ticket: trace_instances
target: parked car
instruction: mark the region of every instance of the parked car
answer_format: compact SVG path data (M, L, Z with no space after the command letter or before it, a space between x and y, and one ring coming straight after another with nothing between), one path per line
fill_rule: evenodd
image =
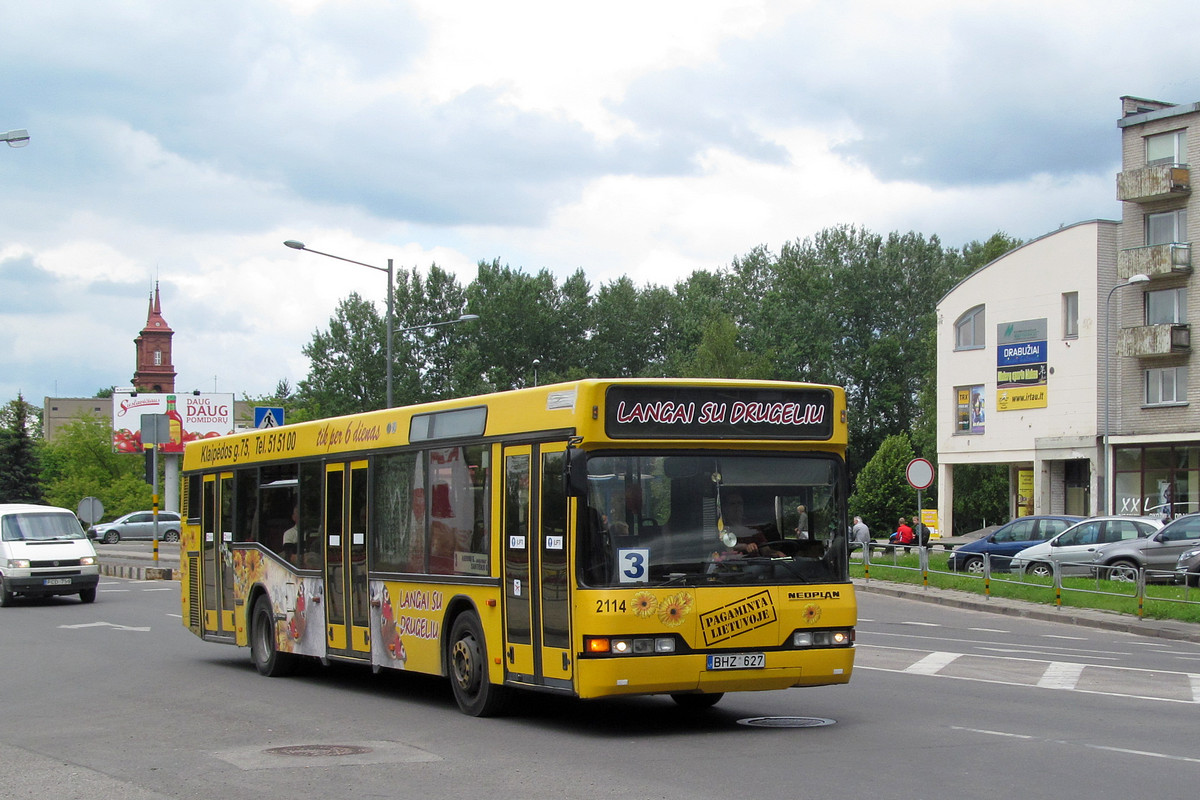
M1053 575L1053 564L1057 562L1061 575L1090 575L1095 551L1105 544L1145 537L1163 527L1165 522L1159 517L1099 516L1087 519L1072 526L1048 541L1021 550L1011 561L1010 569L1015 572L1022 571L1033 575L1048 576Z
M982 573L984 568L984 556L990 556L991 570L996 571L1008 571L1011 558L1027 547L1048 540L1084 518L1076 515L1031 515L1017 518L975 541L962 545L952 551L948 563L950 571L963 571L973 573Z
M123 539L136 540L150 540L154 538L153 511L137 511L125 515L111 522L94 525L88 531L89 537L103 543L114 544ZM181 525L179 513L161 510L158 514L158 538L162 541L173 542L179 539Z
M1148 537L1120 542L1101 547L1095 552L1092 573L1102 578L1124 581L1136 581L1140 570L1148 570L1147 579L1158 581L1173 579L1181 554L1200 545L1200 512L1179 517Z
M1200 547L1188 549L1181 554L1177 562L1176 573L1176 581L1193 587L1200 586Z

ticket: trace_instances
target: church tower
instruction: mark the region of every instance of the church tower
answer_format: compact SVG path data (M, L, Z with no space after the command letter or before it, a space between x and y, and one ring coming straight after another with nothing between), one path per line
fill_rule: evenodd
M156 281L153 295L150 300L146 325L134 341L136 349L136 368L132 383L136 390L154 393L174 393L176 373L172 365L171 352L173 331L162 317L158 282Z

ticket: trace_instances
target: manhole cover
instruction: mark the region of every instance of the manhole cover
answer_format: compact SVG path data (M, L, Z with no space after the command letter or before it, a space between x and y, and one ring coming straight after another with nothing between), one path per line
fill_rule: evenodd
M834 724L835 720L824 718L785 716L768 716L743 719L738 720L738 724L747 726L773 728L803 728L820 727Z
M362 746L344 745L329 745L311 744L309 745L294 745L267 749L263 752L275 755L306 757L322 757L359 755L372 752L371 748Z

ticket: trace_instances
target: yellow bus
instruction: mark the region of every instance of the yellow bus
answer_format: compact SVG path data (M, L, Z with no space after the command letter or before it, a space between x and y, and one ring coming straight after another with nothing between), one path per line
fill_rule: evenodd
M848 575L845 393L838 386L760 381L623 379L564 383L245 432L187 443L183 461L182 604L184 625L204 640L249 647L252 661L263 676L285 675L304 657L447 676L462 712L479 717L503 712L526 689L582 698L667 693L682 707L708 708L728 692L847 683L852 671L857 602Z

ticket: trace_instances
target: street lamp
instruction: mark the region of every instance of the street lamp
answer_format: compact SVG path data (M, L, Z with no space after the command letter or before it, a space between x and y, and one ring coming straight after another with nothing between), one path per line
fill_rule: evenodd
M29 143L30 137L28 131L24 129L16 129L0 133L0 141L6 142L9 146L14 148L23 147Z
M1117 284L1110 289L1106 298L1105 361L1105 409L1103 435L1104 462L1105 466L1104 513L1110 514L1115 513L1115 485L1112 473L1112 455L1109 442L1111 401L1111 344L1112 340L1111 325L1111 302L1113 294L1120 288L1145 284L1150 280L1147 275L1138 273L1129 277L1125 283Z
M474 314L463 314L455 319L438 322L422 324L404 328L398 330L394 333L401 334L429 328L450 325L479 319L479 316Z
M386 407L391 408L393 404L393 371L392 346L394 317L393 308L394 302L393 279L393 260L389 258L385 268L314 250L306 247L304 243L296 240L288 240L283 243L290 248L310 252L387 273L387 285L386 346Z

